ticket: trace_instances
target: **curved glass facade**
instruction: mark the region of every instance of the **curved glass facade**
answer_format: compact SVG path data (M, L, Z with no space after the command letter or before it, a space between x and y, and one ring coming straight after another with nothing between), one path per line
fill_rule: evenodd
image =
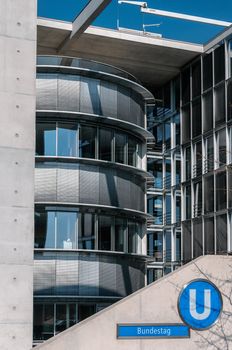
M93 313L106 304L108 305L137 290L145 285L146 252L145 248L146 232L145 221L147 216L145 212L146 180L146 135L145 96L149 92L137 83L135 78L120 69L91 61L60 57L46 57L38 57L37 78L36 166L35 173L35 235L34 286L35 311L34 326L34 339L39 342L49 338Z
M55 249L74 250L79 249L117 251L121 252L142 254L142 231L144 231L144 224L138 221L119 216L107 215L104 213L81 212L74 209L63 210L55 210L46 206L46 209L36 209L35 214L35 249Z
M120 163L140 168L142 167L142 142L132 135L118 130L112 130L112 128L98 127L95 125L72 122L54 122L38 121L36 127L36 155L43 156L82 158L89 158Z

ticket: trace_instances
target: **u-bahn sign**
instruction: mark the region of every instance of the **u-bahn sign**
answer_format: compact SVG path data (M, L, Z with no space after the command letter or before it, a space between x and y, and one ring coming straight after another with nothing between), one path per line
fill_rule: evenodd
M178 308L180 316L184 323L188 325L191 329L200 330L205 330L213 326L218 319L221 313L223 304L221 294L217 287L211 282L207 280L202 279L198 279L191 282L184 287L179 297L178 304Z
M158 338L190 338L190 329L199 330L205 330L213 326L220 316L223 305L221 293L213 283L204 279L198 279L192 281L185 286L181 292L178 299L178 308L180 316L184 324L137 324L117 324L117 339L133 339L138 338L142 339L147 338L153 339Z

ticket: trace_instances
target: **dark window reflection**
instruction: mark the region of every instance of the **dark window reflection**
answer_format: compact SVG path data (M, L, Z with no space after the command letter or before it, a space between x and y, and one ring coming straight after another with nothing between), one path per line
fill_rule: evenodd
M79 249L94 249L95 245L95 239L94 220L94 215L90 213L84 213L82 214L81 215L81 224L80 226L81 228L78 233L79 233L78 244Z
M190 70L188 67L182 74L182 104L184 104L190 101Z
M190 107L189 105L183 108L182 109L182 143L185 143L189 141L190 139L191 131L190 114Z
M36 211L35 214L35 248L54 248L55 246L55 212L47 211L49 212L40 212Z
M36 155L52 156L56 156L56 125L55 123L47 124L43 123L43 124L38 123L36 127Z
M115 251L119 251L123 252L124 250L124 239L126 232L126 223L124 219L116 218L115 221Z
M63 331L67 328L67 317L66 304L57 304L56 307L56 318L55 329L55 333L57 334Z
M212 53L208 54L206 54L203 58L203 89L206 90L211 87L212 87L213 83L213 79L212 62Z
M193 138L200 135L201 133L201 126L202 122L201 121L201 100L200 98L198 99L192 103L192 136Z
M226 172L224 171L225 172L220 172L216 174L216 208L217 212L219 210L226 209L227 205L227 185L226 176Z
M203 95L203 132L208 132L206 131L212 130L213 126L213 95L212 91L210 91Z
M210 176L205 177L204 182L204 209L205 213L213 212L214 210L214 175L210 175Z
M202 227L202 223L199 219L199 221L193 221L193 258L196 258L202 255L203 253L203 244Z
M98 246L99 250L111 250L111 217L105 216L99 216L98 221Z
M139 233L139 225L136 223L128 221L128 253L136 253L137 251L137 241Z
M96 128L87 126L81 126L80 131L79 150L80 157L87 158L95 158L95 144Z
M217 250L216 248L217 254L225 254L227 251L227 215L225 214L216 217L216 244Z
M129 137L128 140L128 165L130 165L136 167L137 165L137 142L133 139Z
M192 258L192 252L191 235L191 222L189 221L187 222L183 222L182 230L183 238L183 261L186 262L190 261Z
M222 85L221 85L215 89L215 123L216 125L225 121L225 88L223 83Z
M214 66L215 84L225 79L225 50L224 45L219 46L214 52Z
M199 61L192 65L192 98L199 96L201 93L201 62L199 59Z
M126 136L123 134L115 133L115 161L118 163L126 163L125 158L126 139Z
M110 130L104 129L100 129L99 132L99 159L109 161L111 161L111 153L112 135L112 131Z
M209 217L211 218L205 218L204 223L204 242L205 254L214 254L215 250L214 245L215 240L214 237L214 217Z

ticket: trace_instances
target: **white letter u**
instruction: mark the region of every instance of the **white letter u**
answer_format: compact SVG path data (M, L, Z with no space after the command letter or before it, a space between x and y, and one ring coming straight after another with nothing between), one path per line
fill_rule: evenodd
M208 289L204 290L204 310L202 313L198 313L196 309L196 290L194 289L190 289L189 292L189 302L190 312L191 316L197 320L203 320L207 318L210 314L211 310L211 290Z

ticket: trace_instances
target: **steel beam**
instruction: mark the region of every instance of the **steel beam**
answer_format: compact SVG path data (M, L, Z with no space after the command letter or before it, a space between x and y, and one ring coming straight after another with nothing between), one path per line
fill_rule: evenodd
M220 26L229 27L232 23L230 22L218 20L195 16L178 13L160 10L148 8L145 8L141 7L141 12L148 14L152 14L154 15L167 17L185 20L190 21L203 23L215 25Z

